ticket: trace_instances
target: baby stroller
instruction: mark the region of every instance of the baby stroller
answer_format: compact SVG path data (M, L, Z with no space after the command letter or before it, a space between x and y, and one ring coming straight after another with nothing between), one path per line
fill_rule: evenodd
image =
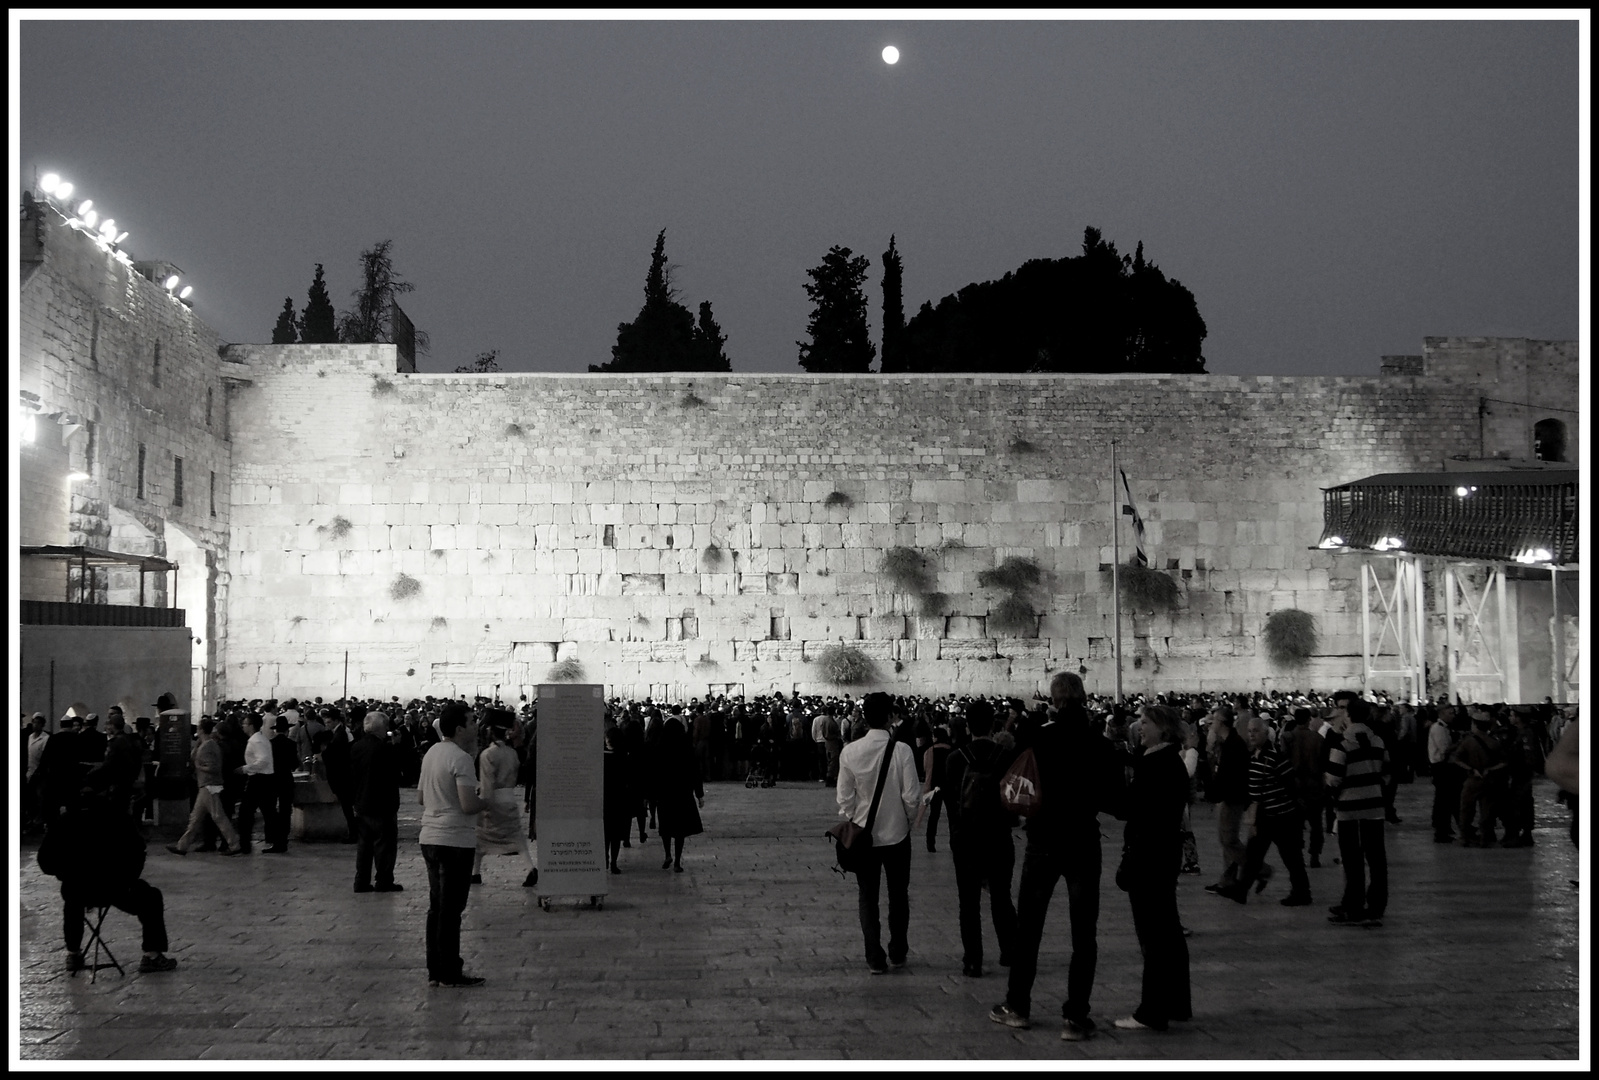
M751 767L745 779L745 787L750 788L758 786L764 788L774 787L777 783L778 767L776 749L771 737L764 737L757 740L751 750Z

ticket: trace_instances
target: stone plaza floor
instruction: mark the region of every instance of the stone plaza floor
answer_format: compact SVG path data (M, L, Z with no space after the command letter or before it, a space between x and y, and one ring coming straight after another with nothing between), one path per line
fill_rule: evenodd
M1045 929L1030 1030L1010 1030L987 1019L1006 987L989 923L985 977L962 976L953 872L944 834L934 855L914 840L908 966L874 977L864 965L854 882L837 876L823 831L835 821L832 790L814 782L748 790L740 782L707 785L703 834L687 841L682 875L662 870L659 840L626 849L601 911L558 900L547 913L523 887L520 858L490 858L466 910L462 937L467 970L488 980L476 989L429 989L422 946L427 894L414 792L402 792L398 893L353 894L354 845L291 843L287 856L169 855L163 830L153 830L144 878L163 891L176 972L138 975L138 922L113 910L105 934L129 973L66 974L56 882L35 867L36 837L24 843L14 865L13 1062L244 1061L620 1060L795 1061L846 1058L938 1069L963 1060L1036 1062L1082 1068L1097 1062L1331 1061L1353 1059L1472 1060L1575 1068L1579 1061L1578 863L1568 836L1569 812L1540 777L1536 847L1485 850L1433 844L1427 821L1432 791L1426 779L1399 788L1400 825L1387 829L1392 896L1382 928L1335 927L1325 920L1342 887L1335 842L1311 876L1315 905L1284 909L1285 872L1244 906L1202 891L1220 865L1211 807L1194 808L1203 875L1180 878L1179 907L1189 929L1195 1018L1164 1033L1116 1031L1109 1024L1136 1006L1141 965L1126 898L1111 882L1122 826L1107 818L1094 1013L1101 1033L1084 1043L1061 1042L1059 1018L1070 948L1064 885L1058 887Z

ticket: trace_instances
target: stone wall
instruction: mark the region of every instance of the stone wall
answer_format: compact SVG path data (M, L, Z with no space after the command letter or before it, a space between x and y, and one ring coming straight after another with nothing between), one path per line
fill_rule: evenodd
M167 555L169 530L180 529L208 569L177 597L202 643L193 659L197 672L211 668L224 645L209 633L218 604L214 570L226 548L231 457L216 335L188 306L60 220L50 208L33 202L25 207L22 283L19 298L19 389L38 396L37 427L62 443L50 469L25 467L19 506L26 544L83 545L139 554ZM99 571L92 585L94 599L117 604L138 604L139 574L129 571ZM24 596L61 600L59 566L23 573ZM146 604L171 606L166 575L149 575ZM90 479L69 484L65 468L88 472ZM177 460L184 462L181 506L176 484ZM144 446L143 491L139 484L139 446Z
M830 644L850 643L874 661L877 685L934 693L965 688L1029 693L1059 669L1082 670L1091 689L1111 689L1110 439L1115 439L1147 529L1150 561L1181 585L1172 612L1123 611L1126 684L1142 688L1330 685L1359 678L1358 576L1352 564L1318 550L1323 488L1377 472L1437 469L1440 457L1475 452L1478 392L1449 378L683 375L397 375L391 348L232 346L225 359L251 374L233 392L235 450L227 697L338 693L348 649L351 693L523 693L567 657L618 693L685 697L717 688L825 690L818 657ZM1003 634L989 624L1003 594L980 586L977 575L1012 556L1034 560L1046 575L1033 626ZM1317 615L1324 654L1299 674L1272 669L1256 641L1266 614L1291 606ZM898 591L882 571L886 551L899 546L925 553L936 573L937 607Z

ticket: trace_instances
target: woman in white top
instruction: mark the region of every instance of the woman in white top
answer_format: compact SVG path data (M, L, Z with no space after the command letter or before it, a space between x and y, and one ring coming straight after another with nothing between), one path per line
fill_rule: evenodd
M520 760L507 741L511 715L500 710L490 710L482 726L491 741L478 757L479 794L490 805L478 815L472 884L481 884L482 864L485 854L521 854L529 867L523 887L536 887L538 872L536 855L522 829L520 805L516 788Z

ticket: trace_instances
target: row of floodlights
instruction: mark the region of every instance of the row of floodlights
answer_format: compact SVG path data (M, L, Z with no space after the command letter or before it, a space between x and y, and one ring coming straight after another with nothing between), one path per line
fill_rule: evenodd
M1549 549L1542 547L1530 547L1513 557L1517 563L1528 564L1549 563L1553 561L1553 554ZM1400 538L1392 536L1383 536L1370 546L1372 551L1385 552L1404 548L1404 541ZM1326 537L1318 546L1322 549L1341 549L1347 547L1347 541L1339 535ZM1463 493L1466 489L1456 489Z
M129 232L119 230L113 218L101 220L91 198L83 200L74 207L69 201L75 188L71 182L62 180L57 173L48 173L38 180L38 190L62 209L68 226L87 233L105 250L110 251L126 239ZM175 274L165 279L162 286L181 300L186 300L193 294L193 285L187 285L175 292L181 278ZM131 260L118 249L114 254L122 262L131 266Z

